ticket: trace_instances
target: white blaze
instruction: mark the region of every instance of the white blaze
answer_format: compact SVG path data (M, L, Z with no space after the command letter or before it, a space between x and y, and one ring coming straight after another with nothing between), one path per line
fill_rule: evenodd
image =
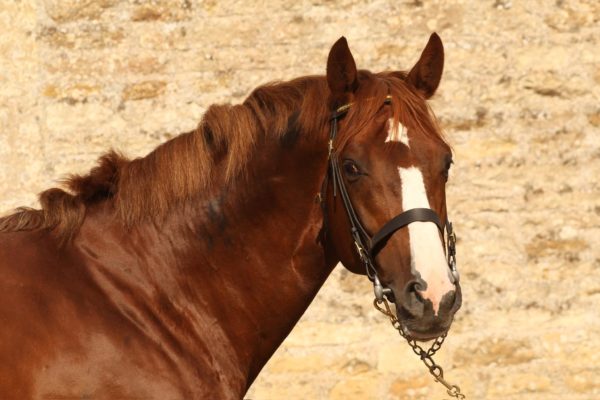
M395 130L394 128L394 123L391 117L388 122L389 127L388 130L388 134L385 141L386 143L392 141L404 143L407 146L409 146L408 136L405 128L400 122Z
M449 270L439 234L438 228L434 222L414 222L408 225L411 256L411 265L413 273L418 272L427 285L427 289L419 292L423 298L432 301L434 313L438 313L440 303L444 295L455 288L449 278ZM399 168L402 187L403 211L415 208L430 208L421 171L415 167Z

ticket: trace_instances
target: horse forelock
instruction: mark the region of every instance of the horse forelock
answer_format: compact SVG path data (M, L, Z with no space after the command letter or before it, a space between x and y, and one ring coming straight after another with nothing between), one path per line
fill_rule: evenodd
M196 130L180 135L160 145L145 157L131 160L112 150L98 159L98 165L85 175L73 175L62 182L67 190L53 188L40 193L41 210L21 208L14 214L0 219L0 231L10 231L52 228L63 242L69 240L82 225L88 206L106 200L112 201L117 214L128 227L144 219L162 217L176 204L194 199L200 194L212 191L216 178L228 184L244 174L260 140L280 140L290 128L291 118L295 129L308 139L322 139L328 128L330 111L327 104L329 93L324 77L310 76L286 82L272 83L256 88L241 105L214 105L208 108ZM443 139L429 107L405 82L405 74L396 72L373 74L367 71L360 71L361 86L354 96L355 106L351 107L343 122L358 126L368 123L381 107L386 97L391 94L394 121L412 121L428 132ZM344 142L350 138L342 134L339 139Z
M390 106L392 111L392 122L396 127L401 124L409 128L415 128L422 134L433 140L440 141L447 144L446 140L435 116L428 103L411 85L406 82L407 73L398 71L390 72L385 72L374 74L368 71L359 71L359 79L370 82L370 85L361 85L356 97L341 124L354 127L348 132L341 132L337 147L342 148L345 144L349 140L365 126L372 122L373 117L383 106L386 100L391 98Z

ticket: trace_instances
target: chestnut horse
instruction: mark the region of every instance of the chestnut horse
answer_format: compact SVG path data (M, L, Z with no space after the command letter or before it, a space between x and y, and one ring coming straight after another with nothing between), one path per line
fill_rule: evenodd
M417 219L389 234L372 261L371 271L365 270L364 254L356 253L353 226L340 192L341 184L365 235L372 235L392 217L415 208L428 209L442 221L446 220L445 186L452 155L426 102L437 89L443 69L443 45L434 33L415 66L407 73L358 71L345 39L337 40L329 54L326 76L313 76L257 87L241 105L211 105L196 130L175 137L142 158L129 160L114 151L104 155L88 174L69 178L64 189L52 188L40 194L41 210L23 208L0 220L0 399L241 399L261 370L304 312L336 264L341 261L350 271L375 277L394 306L407 336L424 341L446 333L460 304L460 288L446 261L443 234L434 221ZM334 175L330 153L340 168Z

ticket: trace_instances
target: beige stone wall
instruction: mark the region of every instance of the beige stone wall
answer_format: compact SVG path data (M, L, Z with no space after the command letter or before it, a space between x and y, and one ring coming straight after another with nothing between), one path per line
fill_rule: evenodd
M208 105L214 102L238 102L261 82L323 72L328 49L340 35L346 35L361 69L407 69L415 61L430 32L436 30L444 40L447 56L444 80L433 105L457 153L449 190L449 207L459 235L459 260L463 278L464 305L438 358L450 380L461 384L470 399L600 399L600 250L600 5L599 1L419 0L361 2L352 0L255 2L175 0L2 0L0 10L0 210L36 204L35 195L67 173L87 171L99 155L112 146L132 156L141 155L178 132L193 128ZM251 399L440 399L445 393L431 381L422 365L384 319L372 309L370 284L338 268L303 318L248 393Z

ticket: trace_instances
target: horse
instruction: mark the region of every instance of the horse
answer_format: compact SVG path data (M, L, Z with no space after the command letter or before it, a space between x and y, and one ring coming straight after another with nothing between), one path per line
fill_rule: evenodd
M370 277L377 296L393 302L405 336L422 342L446 334L461 303L460 283L447 262L443 228L447 220L445 188L453 154L427 101L437 90L443 70L444 52L441 38L433 33L414 67L408 71L359 71L344 36L330 48L325 75L307 76L257 87L240 105L210 105L195 130L175 136L142 158L129 159L113 149L99 158L97 165L84 175L71 175L60 188L51 188L39 194L40 209L20 208L0 220L0 399L74 398L113 399L241 399L271 356L296 324L338 262L352 272Z

